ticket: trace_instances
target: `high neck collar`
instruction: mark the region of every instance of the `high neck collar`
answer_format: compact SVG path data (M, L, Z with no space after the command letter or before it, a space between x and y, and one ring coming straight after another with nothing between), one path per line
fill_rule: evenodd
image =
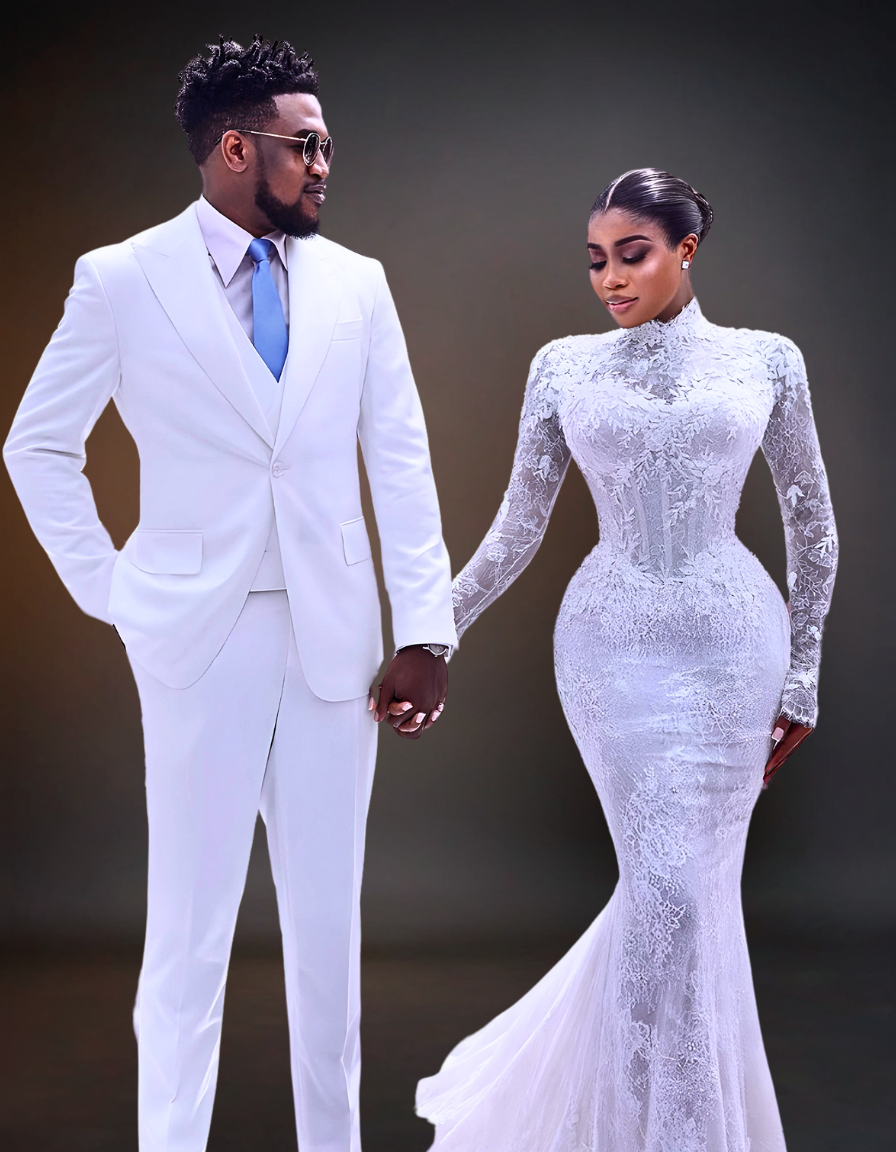
M703 320L702 314L696 297L693 297L674 317L667 321L654 319L632 328L623 329L619 336L629 342L636 344L664 344L671 340L679 340L693 334Z

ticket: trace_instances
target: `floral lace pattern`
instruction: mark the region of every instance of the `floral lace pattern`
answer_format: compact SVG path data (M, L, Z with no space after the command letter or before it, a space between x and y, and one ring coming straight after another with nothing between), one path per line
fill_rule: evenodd
M484 542L454 582L455 613L459 635L518 577L539 546L570 459L576 459L599 512L600 539L567 588L555 630L557 684L566 715L603 806L619 859L620 882L607 908L568 955L522 1000L452 1052L437 1075L419 1084L418 1111L437 1125L435 1149L470 1152L782 1152L784 1142L758 1023L740 907L740 878L747 831L778 713L814 726L822 630L835 575L838 544L802 359L793 343L774 334L712 326L693 300L676 318L606 335L570 337L545 346L532 362L509 489ZM772 471L785 524L790 613L768 574L734 534L735 515L750 462L761 445Z

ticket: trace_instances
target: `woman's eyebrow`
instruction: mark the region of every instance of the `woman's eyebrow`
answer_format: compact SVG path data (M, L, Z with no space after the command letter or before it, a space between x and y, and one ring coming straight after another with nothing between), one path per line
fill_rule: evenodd
M615 241L613 246L617 248L635 240L641 240L649 242L653 242L653 238L642 234L634 234ZM590 243L586 244L588 249L603 250L602 245Z

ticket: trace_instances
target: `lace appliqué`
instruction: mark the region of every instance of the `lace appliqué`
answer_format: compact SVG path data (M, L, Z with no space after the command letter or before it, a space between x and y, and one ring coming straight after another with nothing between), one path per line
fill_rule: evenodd
M673 320L601 336L574 336L545 346L532 361L510 484L495 522L453 586L459 635L516 578L537 551L571 457L576 459L596 504L601 540L583 562L564 595L555 630L557 687L568 722L603 805L619 862L620 882L610 902L582 939L523 999L453 1051L438 1074L419 1085L418 1111L435 1123L438 1152L609 1152L784 1152L784 1140L761 1042L740 905L740 881L747 830L771 747L770 733L778 713L814 725L822 632L838 560L835 528L801 356L790 342L772 334L709 325L694 301ZM771 578L734 534L735 515L750 462L761 445L776 483L785 529L791 614Z

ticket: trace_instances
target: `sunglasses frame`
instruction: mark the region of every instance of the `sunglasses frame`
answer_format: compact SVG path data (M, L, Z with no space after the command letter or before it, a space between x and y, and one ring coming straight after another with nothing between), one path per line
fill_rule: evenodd
M320 154L326 165L330 164L335 146L331 135L324 139L315 131L309 131L304 137L298 136L291 136L241 128L229 129L242 133L262 136L289 141L293 143L303 142L303 161L307 167L311 167ZM317 146L309 159L308 153L309 149L308 145L312 138L317 139ZM324 153L325 145L329 145L329 159Z

